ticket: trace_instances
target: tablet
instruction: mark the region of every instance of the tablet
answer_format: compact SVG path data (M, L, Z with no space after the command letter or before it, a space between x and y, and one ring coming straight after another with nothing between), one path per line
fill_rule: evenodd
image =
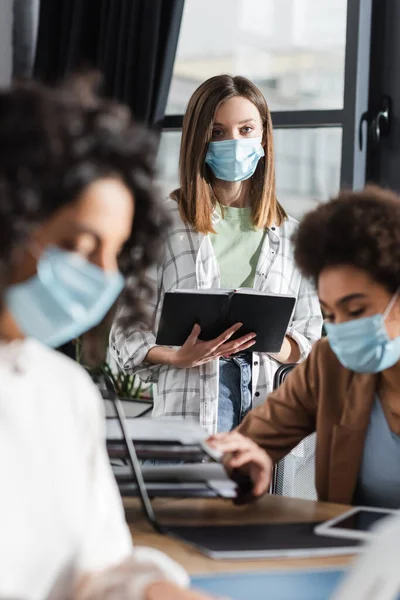
M370 539L374 534L373 526L386 517L395 514L400 514L400 511L396 510L368 507L354 507L354 508L335 518L316 526L315 533L318 535L365 541Z

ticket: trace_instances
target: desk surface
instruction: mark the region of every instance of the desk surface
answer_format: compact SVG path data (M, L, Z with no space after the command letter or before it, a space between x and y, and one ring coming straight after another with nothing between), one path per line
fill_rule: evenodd
M158 520L164 524L219 524L303 521L324 521L342 513L351 507L267 495L262 499L250 505L238 507L233 505L230 501L215 499L159 499L152 502ZM243 570L263 570L276 568L331 567L348 564L350 557L343 556L300 559L277 559L244 561L230 560L213 560L203 555L198 551L173 538L155 533L144 517L138 500L127 498L124 502L127 519L135 544L153 547L163 551L183 566L191 574L202 574Z

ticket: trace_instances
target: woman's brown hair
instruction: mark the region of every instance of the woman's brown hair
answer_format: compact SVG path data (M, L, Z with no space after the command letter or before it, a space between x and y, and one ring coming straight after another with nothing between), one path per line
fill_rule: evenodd
M190 225L197 231L205 234L213 232L212 221L212 213L217 201L211 185L211 172L205 162L207 147L211 139L216 110L220 104L235 96L244 97L254 104L258 110L263 124L263 137L262 142L266 156L260 159L255 172L251 179L251 189L254 226L264 228L270 226L275 222L279 225L288 216L277 200L276 195L273 138L271 115L266 101L259 89L249 80L241 76L219 75L211 78L200 85L191 97L184 117L180 155L180 189L174 191L170 196L178 201L181 216L184 222Z

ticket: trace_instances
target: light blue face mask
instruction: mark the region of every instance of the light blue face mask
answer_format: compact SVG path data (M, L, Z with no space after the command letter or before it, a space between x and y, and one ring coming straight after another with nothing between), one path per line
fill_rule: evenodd
M10 286L5 293L5 302L22 333L34 338L51 347L57 347L77 337L100 322L114 303L124 286L124 278L120 272L108 273L75 253L50 246L42 253L37 265L37 274L26 281Z
M326 323L325 327L329 342L340 363L346 368L359 373L377 373L394 366L400 359L400 336L394 339L390 339L386 330L385 321L391 310L398 296L398 291L392 299L384 313L375 315L338 324Z
M262 138L258 137L256 138L236 139L210 142L208 148L205 161L210 167L216 178L225 181L241 181L250 178L254 173L260 158L264 156L264 150L261 144Z

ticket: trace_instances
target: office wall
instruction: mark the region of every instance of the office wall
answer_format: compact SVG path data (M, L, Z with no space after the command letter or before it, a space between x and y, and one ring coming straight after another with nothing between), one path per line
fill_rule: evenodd
M0 0L0 86L8 85L11 79L12 65L12 35L13 13L13 0Z

